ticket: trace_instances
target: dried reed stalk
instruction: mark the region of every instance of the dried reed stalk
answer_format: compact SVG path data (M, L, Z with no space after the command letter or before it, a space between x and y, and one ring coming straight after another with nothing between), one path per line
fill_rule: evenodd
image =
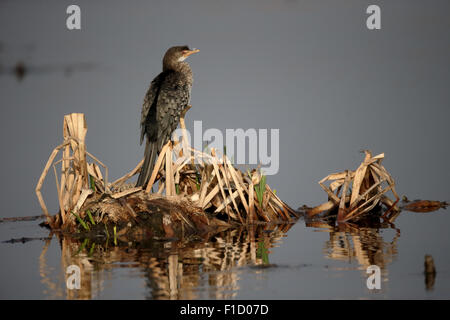
M41 190L49 169L53 165L55 172L56 184L60 211L59 216L63 224L67 223L69 220L73 220L73 216L67 213L79 210L83 203L92 192L85 190L90 190L90 177L99 182L103 182L103 190L108 192L108 185L107 181L108 171L107 167L91 154L86 151L85 140L87 129L84 114L76 113L65 115L63 125L63 132L64 142L53 150L38 181L35 191L42 209L47 218L48 223L52 226L53 222L49 213L42 195ZM58 180L56 166L61 163L61 175ZM55 159L58 154L62 149L62 158L56 162ZM88 164L86 158L87 155L96 162ZM98 165L102 166L105 170L105 179L103 176Z

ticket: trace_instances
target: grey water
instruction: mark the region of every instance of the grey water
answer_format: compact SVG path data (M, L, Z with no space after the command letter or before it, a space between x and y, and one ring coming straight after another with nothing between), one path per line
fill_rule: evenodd
M4 1L0 2L0 142L2 147L1 170L2 181L0 218L41 215L34 188L50 153L62 140L62 118L73 111L85 113L88 125L87 148L109 167L112 179L120 177L136 165L142 157L143 148L139 146L139 118L143 97L151 80L160 72L162 54L171 45L186 44L201 51L188 59L194 74L191 104L186 120L190 130L195 121L202 121L203 128L279 129L279 171L266 181L293 209L303 205L315 206L327 200L317 182L329 173L356 168L364 157L359 150L370 149L376 154L385 152L384 165L395 178L397 192L411 199L450 200L448 184L450 78L449 1L378 1L381 11L381 30L368 30L366 25L368 1L169 1L78 1L81 11L81 30L67 30L66 23L68 1ZM53 235L37 225L40 221L0 222L0 241L22 238L51 238L20 243L0 243L0 298L5 299L111 299L429 299L448 299L450 295L450 262L449 209L426 213L402 212L393 226L340 230L308 225L302 219L288 229L227 231L198 243L173 242L156 244L150 247L93 247ZM82 288L78 292L66 288L66 267L73 263L82 266ZM47 204L53 212L58 209L54 178L51 171L42 191ZM381 289L368 290L366 267L375 263L381 267ZM436 267L436 278L427 280L424 274L424 256L432 254Z

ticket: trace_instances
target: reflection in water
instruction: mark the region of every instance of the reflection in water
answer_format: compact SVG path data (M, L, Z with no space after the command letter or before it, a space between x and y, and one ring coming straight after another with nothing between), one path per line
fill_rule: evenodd
M46 256L47 251L49 246L51 242L51 234L49 238L50 239L46 239L44 247L39 257L39 273L41 278L41 282L45 285L44 296L51 297L62 297L62 292L61 287L51 280L51 275L55 270L47 265Z
M432 291L434 287L436 274L436 271L433 257L430 255L425 255L425 261L424 266L425 268L424 272L425 276L425 286L427 291Z
M124 247L115 246L111 241L101 244L87 240L81 241L71 238L58 236L61 244L62 257L60 270L66 270L69 265L75 265L79 267L81 272L81 290L66 289L65 282L70 275L63 274L64 284L58 284L51 278L52 270L47 266L45 257L47 249L51 241L47 241L40 258L40 274L46 289L46 296L52 298L81 299L90 299L98 297L104 289L105 283L113 277L113 271L123 267L138 273L138 277L145 278L148 299L227 299L234 298L239 290L239 267L250 265L255 266L263 266L269 264L270 249L275 247L292 225L282 225L280 226L256 226L225 231L193 241L177 241L167 242L150 240L138 243L130 243Z
M344 231L330 231L330 240L325 242L324 254L331 259L352 261L356 260L361 267L365 269L371 265L376 265L383 269L385 269L387 265L393 261L397 254L397 241L400 234L399 231L390 242L384 241L384 240L378 229L365 228Z
M121 245L115 247L113 239L102 243L86 239L82 240L56 235L61 247L61 265L52 267L47 264L46 253L52 238L47 239L40 257L40 275L45 288L44 295L50 298L81 299L91 299L104 296L111 291L111 286L123 270L129 273L124 278L131 280L142 279L145 287L144 296L149 299L229 299L236 298L240 290L240 277L243 271L241 267L248 266L260 268L270 266L271 248L278 246L292 225L258 226L228 230L187 240L165 241L148 240L127 243L120 241ZM307 226L328 233L323 245L322 255L326 258L350 263L349 267L338 270L360 270L362 279L367 279L367 266L376 265L380 268L383 281L389 281L388 272L389 265L398 257L398 249L397 245L400 233L391 220L385 220L378 215L355 223L336 224L334 220L305 220ZM70 275L63 272L71 265L79 266L81 273L81 290L68 290L65 283ZM431 256L425 256L425 290L432 290L435 284L436 270ZM55 274L59 270L59 281L55 281Z
M400 230L396 228L394 224L390 222L382 222L377 218L372 217L368 220L362 221L357 224L349 223L341 223L335 226L333 220L327 223L323 222L307 222L305 226L318 228L322 231L329 232L329 240L325 241L323 253L326 258L358 264L358 269L363 271L362 277L367 278L366 270L370 265L375 265L380 268L383 281L388 281L388 265L398 256L397 242L400 236ZM392 229L396 233L390 241L385 240L381 232L384 229Z

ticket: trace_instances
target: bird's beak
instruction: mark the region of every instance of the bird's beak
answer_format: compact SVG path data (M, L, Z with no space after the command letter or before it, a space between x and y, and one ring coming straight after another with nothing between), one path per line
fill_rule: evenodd
M201 50L197 49L193 49L191 50L185 50L183 53L184 56L187 57L191 55L199 52Z

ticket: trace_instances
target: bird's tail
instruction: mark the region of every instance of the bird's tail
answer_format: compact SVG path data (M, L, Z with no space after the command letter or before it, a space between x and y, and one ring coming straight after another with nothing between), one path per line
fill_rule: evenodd
M155 163L157 155L158 148L157 141L149 141L147 138L146 144L144 158L145 156L144 162L139 175L136 186L138 186L137 187L146 185L148 183L152 173Z

